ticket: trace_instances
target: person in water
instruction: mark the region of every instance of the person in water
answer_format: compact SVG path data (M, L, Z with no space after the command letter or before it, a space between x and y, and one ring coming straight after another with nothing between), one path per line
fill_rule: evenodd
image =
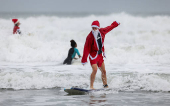
M71 47L73 47L69 49L68 56L64 61L63 64L67 64L70 65L72 61L72 59L76 59L78 58L75 58L76 52L80 59L81 56L77 48L75 47L77 47L77 43L73 40L69 41L71 42Z
M21 32L20 27L19 27L21 23L20 23L18 19L12 19L13 23L14 23L13 34L21 34Z
M89 55L90 64L91 62L92 71L90 79L90 89L94 89L93 84L95 80L95 77L97 72L97 68L98 66L101 71L102 75L101 75L103 83L104 88L108 88L106 73L105 66L103 58L103 56L106 57L104 51L104 43L105 35L109 32L114 28L118 26L121 23L119 23L115 21L109 26L108 26L104 28L100 28L100 24L99 21L95 20L97 21L93 21L91 26L92 28L92 30L88 35L86 39L86 41L84 47L83 56L81 61L83 65L87 63L87 58Z

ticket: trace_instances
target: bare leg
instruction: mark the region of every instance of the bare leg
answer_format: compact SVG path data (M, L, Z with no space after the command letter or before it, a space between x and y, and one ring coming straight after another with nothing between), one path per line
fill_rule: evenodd
M90 79L90 89L94 89L93 85L97 71L97 64L93 64L92 67L92 71Z
M103 83L103 85L106 85L107 84L107 80L105 67L104 61L101 66L101 67L98 68L100 69L102 73L101 76ZM109 86L105 87L108 88L108 87Z

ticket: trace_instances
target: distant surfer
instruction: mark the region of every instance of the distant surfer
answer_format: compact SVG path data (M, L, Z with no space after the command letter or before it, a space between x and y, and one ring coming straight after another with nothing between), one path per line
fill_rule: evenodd
M13 34L21 34L21 31L19 25L21 24L18 19L12 19L13 23L14 23Z
M72 59L78 59L74 57L77 55L76 54L79 56L80 59L81 56L77 48L75 47L77 47L77 43L73 40L69 41L71 42L71 47L73 47L69 49L68 56L64 61L63 64L67 64L70 65L72 61Z
M99 21L95 20L97 21L93 21L91 25L92 29L92 30L88 35L86 39L86 41L84 47L83 56L81 61L83 65L87 63L87 57L89 56L90 63L92 68L92 71L90 79L90 89L94 89L93 84L95 80L95 78L97 71L97 66L98 66L102 73L102 79L104 88L108 88L107 81L105 66L103 58L103 56L106 57L104 51L104 43L105 35L114 28L118 26L121 23L119 23L115 21L109 26L108 26L104 28L100 28L100 24Z

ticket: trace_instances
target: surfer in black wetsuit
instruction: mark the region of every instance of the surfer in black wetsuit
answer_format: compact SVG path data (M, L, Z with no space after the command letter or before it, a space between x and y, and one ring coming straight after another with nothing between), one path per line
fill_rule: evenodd
M78 58L75 58L76 52L80 59L81 56L77 48L75 47L77 47L77 43L73 40L69 41L71 42L71 47L73 47L69 49L68 56L64 61L63 64L67 64L70 65L72 61L72 59L76 59Z

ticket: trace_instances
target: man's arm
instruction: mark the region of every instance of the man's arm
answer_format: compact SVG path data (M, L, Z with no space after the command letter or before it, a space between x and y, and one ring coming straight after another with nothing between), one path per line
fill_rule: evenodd
M121 24L115 21L111 24L111 25L104 28L99 29L105 34L106 34L111 31L111 30Z
M89 35L86 39L86 41L84 47L83 56L81 61L83 65L84 64L87 63L87 58L89 54L91 46L91 43Z

